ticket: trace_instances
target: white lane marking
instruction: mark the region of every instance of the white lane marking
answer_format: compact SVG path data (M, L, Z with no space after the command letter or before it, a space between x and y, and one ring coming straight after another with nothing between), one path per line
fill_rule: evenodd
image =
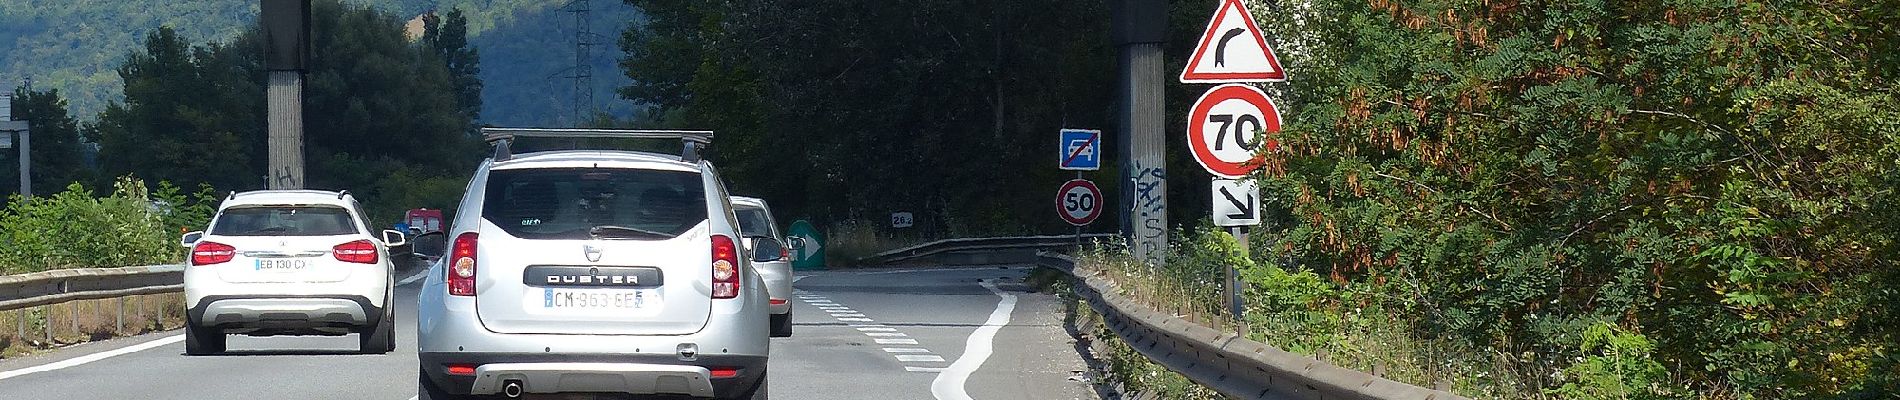
M1000 291L994 284L986 280L979 284L1001 298L996 308L982 326L978 327L966 341L966 347L959 358L933 380L931 387L933 395L937 400L972 400L965 388L967 380L986 360L992 354L994 338L1001 328L1009 323L1014 308L1017 302L1017 296Z
M38 366L0 372L0 380L40 372L48 372L81 365L109 358L151 349L184 341L184 335L178 334L131 346L74 358Z
M942 362L946 360L943 357L935 355L897 355L896 358L901 362Z
M919 343L914 339L874 339L874 342L878 344L897 344L916 345Z
M1011 266L999 268L975 267L928 268L924 269L904 269L880 271L846 272L839 274L848 275L878 275L929 272L958 271L981 271L1004 270L1022 270L1032 268L1027 266Z
M851 324L847 324L848 326L855 327L885 327L888 325L878 324L866 324L855 323Z
M873 327L861 327L856 329L862 332L894 332L897 330L895 328Z
M812 276L810 275L801 275L799 276L795 276L794 279L794 283L796 283L800 280L810 277Z
M923 348L883 348L883 350L889 353L928 353L929 351Z
M851 322L870 322L874 320L867 318L836 318L840 321Z
M429 269L425 268L417 273L398 282L398 286L403 286L408 285L428 275Z
M948 368L938 367L924 367L906 366L906 372L919 372L940 373L946 370Z
M832 313L831 315L835 317L866 317L866 315L859 313Z
M908 335L904 333L898 332L866 332L865 335L872 337L908 337Z
M419 395L415 396L413 396L409 399L407 400L419 400Z

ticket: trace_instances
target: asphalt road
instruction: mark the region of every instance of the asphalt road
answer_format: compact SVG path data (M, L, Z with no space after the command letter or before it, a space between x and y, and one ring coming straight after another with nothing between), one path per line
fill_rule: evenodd
M800 273L794 305L794 337L773 339L770 393L780 399L1098 399L1090 385L1070 380L1086 367L1062 325L1062 305L1054 296L1028 293L1020 283L1028 268L966 267ZM172 331L86 344L19 359L0 360L0 399L412 399L416 394L416 367L413 318L417 284L397 288L398 351L383 355L355 355L356 337L230 337L230 356L185 357L181 332Z

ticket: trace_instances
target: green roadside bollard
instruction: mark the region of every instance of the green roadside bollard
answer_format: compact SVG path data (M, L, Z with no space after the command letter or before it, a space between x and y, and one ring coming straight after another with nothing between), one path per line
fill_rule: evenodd
M792 223L787 234L787 239L792 247L792 265L795 270L819 270L826 269L823 236L809 221L799 220Z

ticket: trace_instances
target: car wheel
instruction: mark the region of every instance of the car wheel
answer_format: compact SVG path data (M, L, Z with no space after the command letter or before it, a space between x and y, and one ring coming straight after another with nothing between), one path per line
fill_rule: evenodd
M195 324L188 324L185 329L186 355L211 355L221 353L226 350L226 335L220 330L213 328L206 328L200 327Z
M763 372L753 388L748 391L729 398L721 397L722 398L733 400L763 400L768 398L768 382L769 370Z
M472 396L460 396L449 393L438 386L429 378L425 372L418 370L418 400L448 400L472 398Z
M359 348L362 353L375 354L383 354L392 351L395 346L394 341L393 307L385 310L384 318L368 330L361 334Z
M792 323L791 312L783 314L771 315L771 337L788 337L792 336Z

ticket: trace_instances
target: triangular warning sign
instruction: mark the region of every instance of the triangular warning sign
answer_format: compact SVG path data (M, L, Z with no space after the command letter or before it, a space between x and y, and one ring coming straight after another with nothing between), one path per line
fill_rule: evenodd
M1285 81L1285 73L1254 20L1240 0L1224 0L1213 16L1180 78L1182 83L1275 82Z

